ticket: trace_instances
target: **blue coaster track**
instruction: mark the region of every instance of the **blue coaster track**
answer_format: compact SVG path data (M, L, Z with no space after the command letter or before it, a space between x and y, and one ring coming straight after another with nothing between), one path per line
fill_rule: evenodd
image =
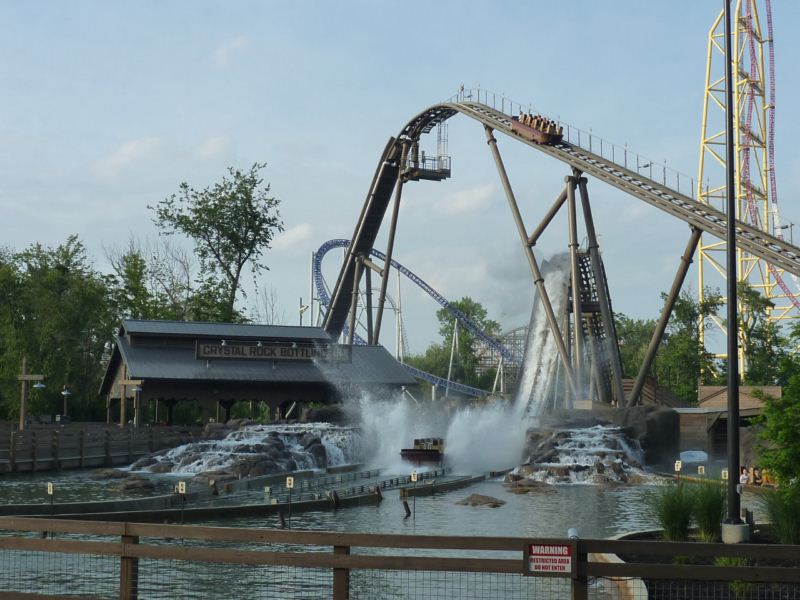
M502 356L503 360L512 364L519 364L522 358L503 345L500 341L484 332L472 320L446 300L443 296L418 276L398 262L392 259L391 266L421 288L441 306L456 318L459 323L473 335ZM312 275L320 302L327 310L330 303L330 297L321 268L323 258L331 250L338 248L347 248L351 245L348 239L333 239L323 243L315 253L312 264ZM416 377L423 379L441 388L448 388L456 392L471 396L479 397L487 395L486 391L442 378L405 364L405 368ZM369 254L385 262L385 254L373 248ZM354 343L365 344L367 342L354 333Z

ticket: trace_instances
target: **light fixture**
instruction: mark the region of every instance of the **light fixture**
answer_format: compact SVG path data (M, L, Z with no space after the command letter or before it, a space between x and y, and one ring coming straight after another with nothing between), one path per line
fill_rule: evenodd
M298 347L297 342L292 342L292 348L296 348Z
M72 393L68 390L66 386L65 386L63 390L61 391L61 395L66 397L71 395Z
M138 393L143 391L143 388L140 386L138 385L133 388L132 389L133 392Z
M262 347L262 342L259 340L256 345L258 346L256 347Z
M222 339L221 342L221 346L226 346L226 340Z
M32 387L35 389L43 389L47 387L43 382L39 381L35 382Z

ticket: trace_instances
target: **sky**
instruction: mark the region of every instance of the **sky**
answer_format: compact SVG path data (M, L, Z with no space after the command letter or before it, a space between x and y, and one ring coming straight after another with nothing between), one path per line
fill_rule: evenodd
M697 166L708 33L722 2L664 2L633 0L388 2L384 1L144 1L129 3L81 0L24 2L0 0L0 54L0 245L20 250L35 242L55 246L77 233L100 271L110 270L104 253L132 239L153 240L158 234L150 207L176 191L183 180L199 189L221 179L229 165L246 169L255 162L267 162L263 175L278 199L285 229L264 257L269 269L258 284L275 292L287 324L298 323L300 298L308 302L311 253L329 238L350 238L383 147L416 113L451 96L461 85L491 90L647 156L695 177ZM480 123L459 115L448 122L453 177L445 182L415 182L405 186L394 257L449 299L472 296L507 330L528 323L533 284ZM615 311L637 318L654 318L671 283L689 234L687 225L598 181L588 182ZM791 32L800 28L800 2L773 1L776 65L776 173L783 222L800 222L800 155L793 143L800 135L800 88L794 69L800 42ZM567 166L500 135L498 143L530 232L563 186ZM406 281L400 287L410 351L421 352L438 337L437 305ZM566 224L561 215L536 247L542 259L567 249ZM333 283L341 254L330 253L325 260L325 276ZM697 276L692 270L684 288L697 293ZM242 306L247 309L256 293L251 289ZM392 326L383 343L393 349ZM433 154L435 138L424 142ZM385 249L385 232L376 247Z

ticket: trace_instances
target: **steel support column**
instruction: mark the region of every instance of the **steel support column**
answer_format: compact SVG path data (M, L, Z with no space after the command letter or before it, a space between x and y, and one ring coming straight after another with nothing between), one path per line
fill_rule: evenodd
M575 197L575 191L577 184L577 177L568 175L565 179L567 186L569 252L570 260L574 345L573 346L573 363L575 370L575 379L577 390L580 394L584 394L583 351L584 345L583 334L581 286L578 264L578 248L577 225Z
M498 149L496 140L493 135L493 128L485 126L487 142L494 158L497 169L524 249L542 305L545 311L551 333L554 337L559 354L564 367L567 381L573 396L576 397L577 392L573 370L571 366L569 356L554 313L538 264L532 249L528 244L528 238L521 215Z
M685 278L691 264L693 256L702 234L701 230L692 227L692 233L681 258L681 262L668 295L660 318L652 337L636 380L627 401L627 407L634 406L639 399L647 374L654 359ZM731 477L738 476L734 473Z
M378 300L373 336L369 341L371 345L377 345L379 340L389 276L399 212L400 204L404 182L403 171L407 160L408 150L408 141L402 145L400 168L398 174L398 179L395 194L394 202L388 236L387 246L385 254L385 262L381 274L381 283Z
M558 212L567 198L567 188L566 185L543 219L528 239L528 246L534 246L546 228Z
M355 271L354 276L350 312L350 318L348 336L348 344L352 345L354 338L357 319L357 310L360 280L361 276L362 264L359 257L352 257L355 263L354 267Z
M367 324L367 340L372 344L373 336L373 324L372 285L371 283L372 269L367 266L365 273L366 302Z
M588 249L597 291L603 325L608 347L613 379L613 391L616 398L617 406L622 407L625 401L623 382L623 376L620 358L618 341L609 297L607 293L605 274L599 252L599 245L596 234L587 187L587 178L579 177L578 183L588 240Z

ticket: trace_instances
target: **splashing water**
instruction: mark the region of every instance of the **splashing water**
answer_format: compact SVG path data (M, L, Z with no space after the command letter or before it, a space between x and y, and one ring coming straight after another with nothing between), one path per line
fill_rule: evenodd
M165 464L171 465L170 473L192 474L225 470L247 460L269 455L271 448L282 446L286 453L273 459L278 470L314 469L319 467L315 458L304 446L303 441L308 435L318 437L324 448L329 466L359 462L362 454L360 436L352 427L344 427L327 423L304 423L306 424L249 425L230 433L222 439L194 442L177 447L158 457L155 464L144 468L149 471L164 471L158 467ZM280 444L275 443L276 437Z
M528 434L535 440L529 463L516 469L515 473L531 480L549 483L622 483L647 481L649 477L643 470L644 455L638 443L630 441L619 427L607 425L598 425L593 427L559 430L535 430Z

